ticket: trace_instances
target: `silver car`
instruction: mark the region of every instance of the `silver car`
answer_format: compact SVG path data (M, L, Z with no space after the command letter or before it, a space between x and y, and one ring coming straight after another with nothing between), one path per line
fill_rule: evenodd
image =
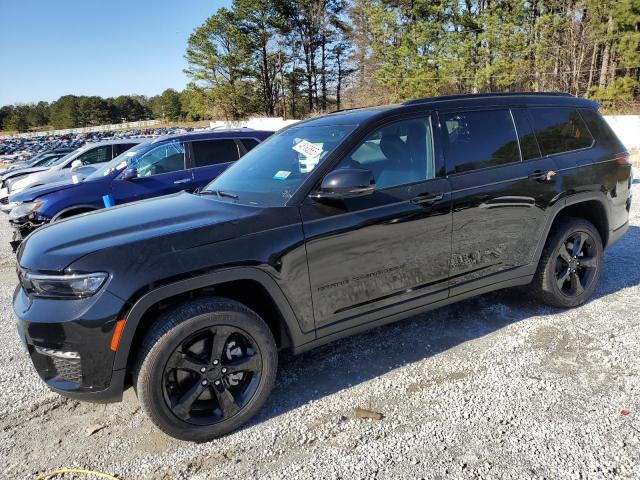
M0 208L5 212L10 211L11 207L8 203L9 195L21 192L26 189L41 186L52 182L71 181L80 181L104 163L134 146L148 140L148 138L131 138L127 139L112 140L87 144L62 158L48 169L6 180L4 187L0 191Z

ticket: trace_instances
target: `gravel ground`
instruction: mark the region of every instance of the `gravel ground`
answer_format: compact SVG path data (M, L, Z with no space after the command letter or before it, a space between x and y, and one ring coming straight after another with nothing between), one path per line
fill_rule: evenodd
M640 288L640 180L635 180L632 224L626 236L606 253L606 267L594 299L579 309L562 311L540 306L529 300L526 289L495 292L328 345L298 357L281 356L278 382L271 397L259 416L243 429L220 440L198 445L174 440L157 431L144 416L132 391L126 392L123 403L107 405L87 404L65 399L47 391L21 347L15 330L10 298L15 284L13 257L7 246L9 230L4 217L0 220L0 360L0 446L2 478L32 478L38 473L60 467L83 467L108 472L123 479L296 478L640 478L640 316L638 312ZM384 413L381 421L358 419L353 412L357 406Z

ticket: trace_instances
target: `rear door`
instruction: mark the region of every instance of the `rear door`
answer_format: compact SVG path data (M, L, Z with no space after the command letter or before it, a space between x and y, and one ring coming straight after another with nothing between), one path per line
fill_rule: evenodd
M524 109L501 108L464 111L442 111L439 115L443 148L452 190L452 245L450 291L452 296L467 290L480 287L474 281L487 277L486 283L495 283L520 275L516 269L531 262L547 218L547 210L555 195L554 160L541 156L528 116Z
M193 182L190 188L193 189L203 187L225 170L230 164L238 160L244 152L244 148L242 144L234 139L227 138L225 139L213 139L193 141L190 145L190 156L193 178Z
M118 177L112 182L112 193L116 204L139 200L146 198L170 194L187 189L193 182L191 171L186 169L184 144L177 141L169 141L155 147L138 159L136 166L138 173L138 177L124 181Z

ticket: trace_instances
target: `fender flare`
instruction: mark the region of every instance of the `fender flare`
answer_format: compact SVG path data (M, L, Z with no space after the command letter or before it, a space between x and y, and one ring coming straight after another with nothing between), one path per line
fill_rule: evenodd
M589 191L569 195L562 197L554 204L550 213L541 238L535 251L530 266L531 274L534 274L536 270L552 226L556 219L566 207L590 201L596 201L602 205L605 213L607 224L607 229L610 230L610 208L606 198L602 192ZM606 242L604 246L606 249Z
M291 307L283 292L272 277L262 270L251 267L237 267L189 278L164 285L152 290L136 300L125 317L125 324L114 359L113 369L117 370L126 368L134 337L143 316L150 307L162 300L176 295L204 287L208 287L236 280L250 280L258 282L270 295L283 317L287 331L290 337L292 348L316 339L315 331L303 332Z

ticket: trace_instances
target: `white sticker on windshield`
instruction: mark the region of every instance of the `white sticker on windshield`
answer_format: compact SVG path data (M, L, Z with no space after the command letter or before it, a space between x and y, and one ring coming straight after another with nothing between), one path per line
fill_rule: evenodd
M273 178L279 180L284 180L292 173L289 171L278 171L274 176Z
M137 152L133 151L134 152L129 151L131 152L127 152L123 155L126 157L131 157L137 154Z
M80 178L76 175L74 175L73 174L72 179L73 184L76 184L80 182Z
M319 157L322 152L322 145L314 144L306 140L302 140L291 148L308 158Z

